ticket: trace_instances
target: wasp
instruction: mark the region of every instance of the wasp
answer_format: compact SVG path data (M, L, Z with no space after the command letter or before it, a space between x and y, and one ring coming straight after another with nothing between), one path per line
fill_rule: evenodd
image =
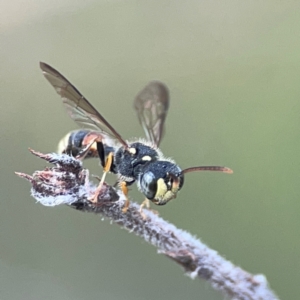
M134 105L139 121L145 132L147 139L136 139L132 141L125 140L91 103L61 74L46 63L41 62L40 67L45 77L61 97L64 105L69 115L77 124L86 129L73 131L59 142L59 152L68 154L80 159L95 157L99 157L103 170L103 174L99 184L93 196L88 200L97 204L97 198L108 172L116 174L119 185L126 199L123 209L124 214L130 205L128 197L128 186L136 182L138 188L146 198L140 206L140 212L144 206L149 207L149 200L158 205L164 205L175 198L184 183L184 177L186 173L197 171L218 171L226 173L233 173L230 168L218 166L200 166L182 169L171 159L165 157L159 148L165 129L165 121L169 107L169 91L164 83L157 81L152 81L136 95Z

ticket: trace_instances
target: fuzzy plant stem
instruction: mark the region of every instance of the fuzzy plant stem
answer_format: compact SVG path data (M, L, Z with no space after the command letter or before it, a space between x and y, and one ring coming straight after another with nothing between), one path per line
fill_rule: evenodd
M222 257L215 251L187 232L166 221L149 210L144 210L142 215L139 211L139 205L132 202L126 214L121 211L125 201L124 196L109 185L104 184L98 196L96 205L90 201L96 188L89 181L89 175L88 170L82 168L82 162L66 155L50 154L44 154L30 150L33 154L55 165L40 171L36 171L32 176L22 173L15 173L21 177L27 179L32 184L31 195L41 204L47 206L67 205L83 212L92 212L104 216L124 228L140 237L157 248L159 253L168 257L183 267L186 273L193 279L198 277L207 281L214 289L218 290L231 299L250 300L272 300L279 299L269 287L265 276L260 274L254 275L247 272Z

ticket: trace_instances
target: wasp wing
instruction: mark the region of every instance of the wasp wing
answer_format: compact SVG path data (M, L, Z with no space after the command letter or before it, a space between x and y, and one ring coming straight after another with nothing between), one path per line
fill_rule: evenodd
M50 83L61 97L69 115L79 126L97 131L104 135L108 135L118 140L123 146L127 148L127 144L120 135L93 106L67 79L56 70L47 64L40 61L40 67L42 70L45 77Z
M138 118L140 123L143 128L148 140L155 144L153 145L159 146L160 143L163 136L165 127L164 124L169 106L169 92L167 87L162 82L156 81L151 81L145 88L139 92L134 101L134 106L137 112Z

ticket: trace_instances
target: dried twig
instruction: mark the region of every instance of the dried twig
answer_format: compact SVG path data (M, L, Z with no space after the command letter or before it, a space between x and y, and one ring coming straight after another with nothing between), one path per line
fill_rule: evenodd
M127 213L122 213L122 208L125 200L121 193L116 192L113 188L105 184L98 198L98 205L93 204L88 200L96 188L89 181L88 171L82 168L81 162L67 155L43 154L30 150L35 155L56 165L41 171L36 171L32 176L21 173L16 174L30 181L32 185L31 193L34 198L43 205L50 206L65 204L78 210L100 214L108 218L137 235L158 248L158 252L164 254L182 266L191 278L199 277L209 282L213 288L221 291L232 299L255 300L261 299L268 300L278 299L276 295L269 289L268 284L264 275L253 275L234 265L220 256L216 251L211 249L190 234L176 227L148 210L144 210L146 218L139 213L139 205L131 202Z

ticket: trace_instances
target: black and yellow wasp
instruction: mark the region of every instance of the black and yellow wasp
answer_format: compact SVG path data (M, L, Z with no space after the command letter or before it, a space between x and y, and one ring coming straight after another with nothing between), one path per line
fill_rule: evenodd
M219 171L232 174L232 170L226 167L214 166L205 166L193 167L182 170L172 159L166 158L158 148L164 133L166 115L169 107L169 92L166 86L158 81L152 81L145 88L139 92L134 101L134 105L139 121L145 132L147 140L139 139L132 141L124 140L121 136L111 125L69 81L55 69L45 63L40 62L40 66L45 77L61 97L69 115L76 123L85 129L70 132L59 144L59 152L68 154L81 159L91 157L99 157L104 170L100 183L91 201L96 203L107 172L111 172L117 175L119 186L127 199L122 212L126 212L129 206L128 193L128 186L136 182L139 189L147 199L142 203L141 208L146 205L149 207L149 200L158 205L164 205L176 196L178 192L182 187L184 182L184 175L189 172L198 171Z

